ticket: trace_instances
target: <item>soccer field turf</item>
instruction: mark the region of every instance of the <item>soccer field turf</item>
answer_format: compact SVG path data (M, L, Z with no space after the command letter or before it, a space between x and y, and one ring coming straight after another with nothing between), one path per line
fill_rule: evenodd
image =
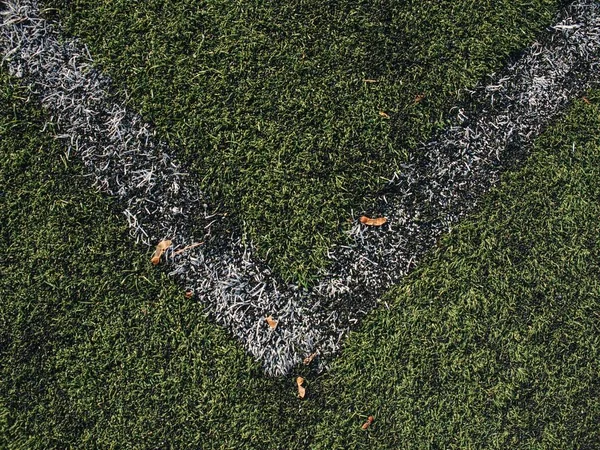
M599 441L598 369L599 225L600 94L593 89L577 100L536 141L527 162L507 174L471 214L442 239L411 274L381 300L382 305L351 334L341 355L324 374L301 366L286 378L265 378L260 368L197 302L186 299L182 287L149 263L148 250L131 242L117 202L91 190L84 168L52 137L59 133L26 87L3 73L0 128L2 236L7 248L2 267L0 439L2 446L18 448L106 447L159 448L416 448L439 447L593 448ZM125 2L46 3L59 8L45 13L62 19L69 31L86 40L94 57L135 111L140 111L197 174L207 174L201 185L234 217L262 252L272 249L272 264L282 277L305 278L324 261L318 258L336 238L350 207L367 208L364 197L382 186L376 181L408 158L409 151L445 123L445 109L462 100L460 92L504 65L508 54L523 49L550 20L558 5L553 2L500 2L492 6L440 2L398 3L388 7L339 3L339 9L303 3L269 7L222 2L203 5L162 1L140 6ZM310 43L313 52L309 71L296 66L297 50ZM259 47L281 31L290 47ZM306 378L307 399L296 398L295 376ZM358 87L334 85L339 80L358 81ZM360 428L370 414L376 419L366 431ZM199 46L193 63L190 42ZM283 155L282 172L274 161ZM260 123L264 133L248 125Z
M410 150L446 123L445 113L460 100L461 92L504 65L508 56L528 46L545 24L549 24L557 5L554 1L519 2L505 1L484 8L469 2L309 2L163 1L147 1L142 8L137 2L49 1L47 7L56 6L68 32L87 41L99 66L112 77L123 98L153 124L201 180L201 188L233 215L263 256L270 255L269 263L288 280L301 281L312 280L327 261L326 252L348 227L351 208L363 210L373 206L368 199L407 158Z

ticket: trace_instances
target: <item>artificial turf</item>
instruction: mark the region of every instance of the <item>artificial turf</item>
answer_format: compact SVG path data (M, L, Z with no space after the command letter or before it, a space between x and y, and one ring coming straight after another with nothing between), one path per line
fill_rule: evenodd
M55 142L35 98L0 71L0 225L4 250L0 266L0 447L20 449L77 448L366 448L596 448L600 442L600 313L600 91L595 91L580 99L537 142L525 166L505 176L502 184L483 199L478 210L455 228L352 335L330 370L318 376L303 368L286 378L268 379L235 342L193 303L168 276L150 264L147 250L130 242L125 224L111 200L89 189L82 167ZM298 373L307 379L308 398L296 398L294 378ZM360 429L369 414L376 418L369 430Z
M99 66L111 76L121 98L128 98L128 106L153 123L181 161L198 177L213 206L221 206L283 279L308 285L327 264L326 253L335 242L341 242L354 214L376 214L374 194L417 146L447 122L449 109L462 100L461 93L504 65L508 56L528 46L543 27L549 24L560 3L554 0L476 2L470 1L297 1L278 2L223 0L200 2L193 0L104 1L92 0L45 0L47 17L59 17L67 33L81 38L90 48Z

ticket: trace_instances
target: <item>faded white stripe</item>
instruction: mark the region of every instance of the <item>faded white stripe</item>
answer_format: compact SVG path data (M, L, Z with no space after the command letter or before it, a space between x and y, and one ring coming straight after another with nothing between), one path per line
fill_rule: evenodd
M58 31L40 16L36 0L8 0L1 17L0 44L4 62L12 75L24 78L41 99L52 120L57 123L70 155L81 157L95 185L120 199L133 238L149 246L169 237L175 245L167 254L173 275L183 279L222 326L229 328L271 376L286 374L306 356L318 350L321 369L338 349L345 334L360 318L376 307L381 293L400 280L441 235L473 208L478 198L498 181L502 163L508 158L522 158L536 136L571 100L597 81L600 38L600 7L594 1L577 1L561 12L554 26L517 61L471 93L479 107L477 115L457 108L455 125L417 151L402 173L392 175L386 193L381 196L381 210L390 223L378 229L367 228L356 221L351 233L355 243L330 250L331 269L311 291L283 283L241 243L240 235L224 236L228 219L209 208L210 200L206 198L147 124L111 96L109 80L94 69L93 61L85 46L74 40L59 41ZM207 243L178 255L174 252L201 240ZM279 323L273 331L264 319L271 314Z

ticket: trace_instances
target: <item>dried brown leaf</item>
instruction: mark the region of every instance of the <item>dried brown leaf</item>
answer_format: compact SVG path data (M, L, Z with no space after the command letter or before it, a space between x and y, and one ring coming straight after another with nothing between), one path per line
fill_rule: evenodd
M419 94L415 96L414 103L417 104L421 102L425 97L425 94Z
M155 265L157 265L160 261L160 259L166 250L172 245L172 241L170 240L163 240L157 244L155 251L151 259L151 262Z
M305 398L306 393L306 389L302 386L305 380L301 377L300 376L296 379L298 390L298 397L303 399L304 398Z
M193 290L189 289L185 291L185 298L189 299L190 298L193 296Z
M584 103L589 104L591 104L591 102L588 98L584 96L583 98L582 96L582 101L583 99Z
M390 119L390 116L386 113L384 111L380 111L379 114L382 117L386 119Z
M271 329L275 329L277 327L278 321L274 320L272 316L269 316L265 318L265 319Z
M371 79L363 79L363 82L368 83L375 83L379 80Z
M362 426L361 428L364 430L368 429L370 425L374 422L374 418L373 416L369 416L367 420Z
M360 222L368 226L380 226L386 223L387 221L388 220L384 217L376 218L370 218L366 216L361 216L359 220L360 220Z
M304 364L305 365L309 365L317 355L318 353L319 352L315 352L304 358L303 362Z

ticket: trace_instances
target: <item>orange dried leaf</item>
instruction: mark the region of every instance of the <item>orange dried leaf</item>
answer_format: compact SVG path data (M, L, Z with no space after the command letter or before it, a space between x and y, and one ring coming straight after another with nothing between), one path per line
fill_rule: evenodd
M318 352L314 352L305 358L304 359L303 361L304 365L309 365L316 356Z
M306 389L301 385L303 384L305 380L301 377L297 377L297 381L296 379L298 390L298 397L301 398L305 398L306 393Z
M425 94L419 94L415 96L414 103L417 104L421 102L425 97Z
M275 329L277 327L278 321L274 320L272 316L269 316L265 318L265 319L271 329Z
M367 420L362 426L361 428L364 430L365 430L374 422L374 418L373 416L369 416Z
M167 249L172 245L172 241L170 240L163 240L157 244L155 251L151 259L151 262L155 265L157 265L160 261L161 256L162 256Z
M390 116L386 113L382 111L381 112L380 110L379 115L382 117L386 119L390 119Z
M584 96L583 98L582 96L582 101L583 99L584 103L589 104L591 104L591 102L588 98Z
M380 226L386 223L387 221L388 220L384 217L376 218L370 218L366 216L361 216L359 220L360 220L360 222L368 226Z
M190 298L193 296L193 291L191 290L186 290L185 294L185 298L189 299Z

